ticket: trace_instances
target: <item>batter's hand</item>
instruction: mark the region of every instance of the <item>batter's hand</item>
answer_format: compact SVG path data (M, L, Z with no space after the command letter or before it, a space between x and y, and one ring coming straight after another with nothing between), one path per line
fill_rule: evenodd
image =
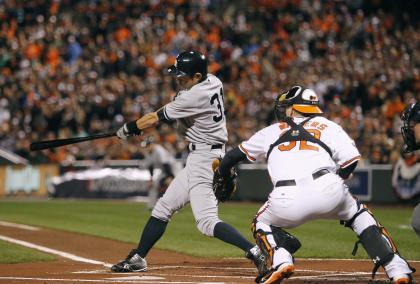
M213 182L213 191L216 197L220 202L224 202L228 200L233 196L236 191L236 180L237 174L233 167L228 176L222 177L220 174L219 169L220 159L215 159L212 164L212 168L214 173Z
M123 140L127 140L128 137L133 136L137 136L142 134L141 130L137 128L135 120L131 122L125 123L116 133L117 137Z

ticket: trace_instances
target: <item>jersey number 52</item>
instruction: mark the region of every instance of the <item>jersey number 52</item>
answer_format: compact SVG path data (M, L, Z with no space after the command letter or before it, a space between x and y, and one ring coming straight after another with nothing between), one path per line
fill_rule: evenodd
M223 107L219 98L219 94L220 96L223 104L224 101L223 88L220 88L220 94L217 93L213 94L213 95L210 100L210 104L213 105L215 104L219 111L219 115L214 115L213 118L214 122L218 122L222 120L224 115Z
M291 141L279 145L278 148L281 151L289 151L291 150L297 145L297 141ZM298 141L299 143L299 150L308 150L319 151L319 148L316 146L310 145L306 142L308 141ZM307 129L308 132L313 135L316 139L320 139L321 133L319 130L315 129Z

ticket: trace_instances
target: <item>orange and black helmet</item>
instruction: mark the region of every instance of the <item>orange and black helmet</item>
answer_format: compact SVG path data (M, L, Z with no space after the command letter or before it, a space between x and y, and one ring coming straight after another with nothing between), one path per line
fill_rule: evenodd
M286 109L291 106L294 110L304 114L311 114L311 115L323 113L319 106L319 99L316 93L311 89L306 89L300 86L294 86L285 93L279 94L276 99L275 104L275 115L279 121L283 121L286 116Z

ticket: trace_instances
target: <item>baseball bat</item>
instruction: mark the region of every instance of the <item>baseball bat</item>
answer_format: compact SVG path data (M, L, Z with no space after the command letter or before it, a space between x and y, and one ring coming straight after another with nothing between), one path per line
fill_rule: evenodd
M92 140L111 137L116 136L116 132L114 130L113 132L109 132L94 134L82 137L78 137L65 139L59 139L42 141L34 142L30 144L30 151L35 151L52 148L68 145L82 142Z

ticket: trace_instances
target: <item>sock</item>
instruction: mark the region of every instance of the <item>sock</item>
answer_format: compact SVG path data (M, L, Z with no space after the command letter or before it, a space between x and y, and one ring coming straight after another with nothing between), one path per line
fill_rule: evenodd
M144 258L148 253L149 251L154 245L161 237L165 231L167 226L168 222L163 221L152 216L151 216L145 226L142 233L140 241L138 245L137 252L140 256Z
M218 222L220 223L217 223L214 229L214 237L215 237L225 242L233 245L241 249L246 252L247 251L253 247L254 245L244 238L236 229L229 225L223 222Z

